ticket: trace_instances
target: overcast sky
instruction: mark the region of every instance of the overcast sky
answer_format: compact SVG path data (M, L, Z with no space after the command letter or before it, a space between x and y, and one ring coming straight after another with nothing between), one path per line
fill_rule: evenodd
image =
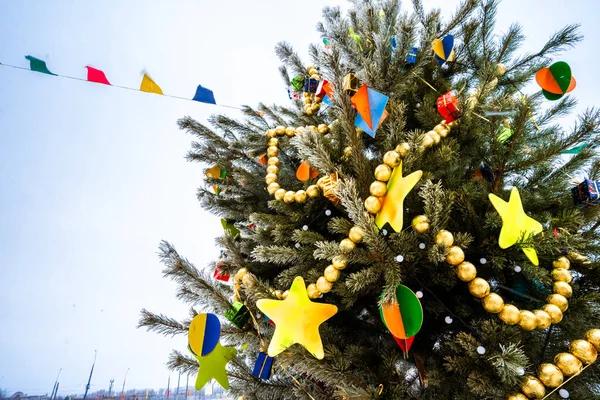
M202 179L201 166L184 161L191 139L176 128L176 119L189 114L203 123L213 112L238 116L234 110L0 67L0 388L34 394L50 393L59 368L63 368L59 394L83 393L95 349L99 350L91 390L107 389L112 377L119 388L128 366L127 387L166 387L168 372L164 364L172 347L185 351L186 337L167 338L135 328L141 307L180 318L187 315L188 307L175 299L175 285L162 278L156 253L160 239L171 241L183 255L200 267L219 256L213 238L222 232L218 219L201 210L194 194ZM325 5L347 4L341 1L306 0L299 3L277 0L248 1L70 0L0 0L0 63L28 67L24 54L45 59L50 70L56 73L85 78L85 64L104 70L111 84L138 87L145 69L167 94L192 98L198 83L213 90L218 103L231 105L287 102L287 94L277 71L279 64L273 50L277 41L287 40L306 58L308 43L321 41L314 28ZM506 0L500 8L497 30L503 33L512 21L522 22L528 37L523 51L536 51L552 33L567 23L582 23L586 41L560 58L570 63L579 84L573 93L580 101L580 109L594 105L599 88L597 76L597 44L600 34L593 1L566 2L559 0ZM458 1L425 0L426 6L454 10Z

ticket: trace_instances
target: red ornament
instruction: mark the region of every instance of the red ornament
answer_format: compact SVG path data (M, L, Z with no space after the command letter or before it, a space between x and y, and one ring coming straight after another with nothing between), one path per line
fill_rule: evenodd
M441 96L437 100L437 110L443 117L446 122L449 123L457 119L462 116L462 112L460 108L460 104L459 101L452 91L448 91L448 92Z
M322 98L326 96L327 94L331 99L333 96L333 86L326 80L321 80L319 83L318 88L317 86L316 96Z
M213 275L215 279L225 282L228 282L230 278L230 275L220 270L219 266L223 264L220 262L218 262Z
M560 237L560 233L558 229L557 228L553 228L553 234L555 238L559 238Z

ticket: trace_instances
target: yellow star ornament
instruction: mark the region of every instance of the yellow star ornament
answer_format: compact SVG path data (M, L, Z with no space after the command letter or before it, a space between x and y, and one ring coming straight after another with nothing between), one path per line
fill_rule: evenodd
M542 232L543 228L540 223L527 215L524 211L520 196L517 188L513 186L508 203L499 197L493 194L489 194L489 198L492 204L502 219L503 224L501 229L498 243L500 248L505 249L517 243L522 237L533 236ZM539 262L536 250L531 247L523 247L522 251L534 265L538 266Z
M422 171L418 170L405 177L402 176L402 161L393 171L390 177L387 187L387 193L382 199L382 207L376 217L375 222L378 228L381 230L387 221L396 232L402 231L403 221L403 213L404 209L403 204L404 199L422 177Z
M275 323L276 328L268 349L268 355L273 358L295 343L302 344L316 359L323 359L324 352L319 330L319 325L337 313L337 309L335 305L311 302L306 291L305 283L302 277L296 277L285 300L262 299L257 301L257 307Z
M229 389L229 383L225 365L236 356L237 350L231 347L224 347L218 342L215 348L210 354L203 356L198 356L194 354L199 363L199 369L195 386L195 390L201 390L211 379L215 379L222 388L226 390Z

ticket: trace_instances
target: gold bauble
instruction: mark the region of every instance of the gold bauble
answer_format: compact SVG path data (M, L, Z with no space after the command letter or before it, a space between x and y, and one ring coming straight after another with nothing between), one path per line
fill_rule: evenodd
M268 142L268 146L278 146L279 144L279 139L277 138L270 138Z
M347 238L346 238L342 240L339 245L339 249L343 252L350 252L354 250L356 246L354 242L351 240Z
M563 296L559 294L551 294L546 298L547 303L553 304L557 306L562 312L565 312L568 308L568 300Z
M286 299L287 298L289 294L289 290L285 290L287 291L284 291L282 295L282 299Z
M498 313L502 311L504 306L504 302L501 296L495 293L490 293L482 299L482 304L485 310L490 313L494 314Z
M285 132L285 127L281 126L277 126L275 129L275 133L278 135L283 135Z
M297 203L302 204L306 202L307 198L307 193L303 190L297 190L299 191L295 192L294 199Z
M578 358L573 355L569 353L564 352L557 354L554 358L554 363L561 371L564 375L569 376L573 375L580 371L582 367L582 363Z
M318 298L321 294L321 292L319 291L314 283L312 283L308 285L307 289L307 293L309 297L309 298L314 299Z
M530 331L536 328L537 326L537 318L533 312L526 310L521 310L520 312L520 316L519 325L522 329L526 331Z
M234 276L234 282L238 282L242 280L243 278L248 272L247 268L244 267L244 268L239 269Z
M516 393L509 395L507 398L507 400L528 400L528 397L524 395L521 393Z
M275 296L280 299L282 299L283 295L283 291L281 290L275 290Z
M555 268L570 269L570 262L568 258L564 256L561 256L561 257L554 261L553 262L553 267Z
M381 207L381 201L376 197L374 196L370 196L365 200L364 204L367 211L372 214L376 214L380 211Z
M277 158L279 157L272 157L268 159L268 164L269 166L273 165L275 166L279 166L280 162L281 161Z
M313 102L311 96L310 98L310 94L309 96L305 96L303 101L305 109L308 105L308 107L311 107ZM307 94L306 92L305 94Z
M422 147L425 148L431 147L434 143L434 139L430 136L428 135L424 135L422 142Z
M561 268L556 268L552 270L552 277L554 281L562 281L568 283L572 282L572 277L570 273L567 269Z
M375 180L370 186L370 194L377 197L382 197L386 195L387 191L387 187L386 183L379 181Z
M448 252L446 256L446 262L451 265L455 266L458 265L464 261L465 257L463 250L458 246L451 246L448 250Z
M278 174L279 170L279 168L278 167L274 165L271 165L267 167L267 173Z
M307 115L312 116L314 113L312 109L311 105L306 105L305 104L304 109Z
M278 178L279 177L275 174L270 173L265 176L265 181L267 184L271 184L272 183L277 182Z
M315 103L311 106L311 111L314 113L319 111L321 106L319 105L321 104Z
M545 388L543 384L536 377L532 376L525 376L520 388L523 393L526 396L531 399L542 399L545 395Z
M435 243L440 245L444 245L447 247L453 246L454 240L452 233L446 230L442 229L442 230L438 231L435 236Z
M572 289L571 285L565 282L561 281L555 281L553 284L553 292L561 295L568 299L572 296Z
M323 276L330 282L336 282L339 278L340 274L339 270L334 267L333 265L329 265L324 271L324 275Z
M482 298L486 296L490 293L490 288L489 283L484 279L480 278L476 278L470 281L468 286L470 293L474 296L478 298Z
M536 329L541 330L543 330L547 328L551 325L552 321L551 317L546 311L540 310L534 310L533 312L536 317L537 323Z
M357 226L355 226L350 229L348 236L354 243L358 243L362 242L364 236L364 232L363 229Z
M440 140L441 142L441 137L438 133L433 130L430 131L426 133L426 135L432 138L434 143L435 144L439 144Z
M597 351L595 347L590 342L581 339L577 339L572 342L569 347L569 352L575 356L585 364L590 364L596 361L597 355Z
M279 183L275 182L271 182L267 187L268 193L272 195L278 190L280 189L280 187Z
M563 374L559 368L553 364L549 363L544 363L539 366L537 373L538 379L547 387L551 388L555 388L561 385L564 379Z
M344 155L349 158L353 153L353 148L351 146L347 146L344 150Z
M465 282L469 282L474 279L477 275L477 271L475 266L471 263L467 261L464 261L457 266L456 271L457 277L461 280Z
M283 201L286 203L290 203L294 202L295 198L295 192L293 191L288 191L284 194Z
M504 322L509 325L514 325L519 323L521 317L520 310L516 306L509 304L505 304L503 308L499 314L499 318Z
M380 181L387 182L389 179L391 175L392 171L390 167L385 164L381 164L376 167L374 174L375 178Z
M593 344L596 349L600 351L600 329L595 328L587 331L585 335L585 340Z
M542 310L547 312L550 316L552 321L552 324L557 324L562 320L563 316L562 312L559 307L553 304L545 304L542 308Z
M405 142L404 142L396 146L395 150L401 157L405 157L408 152L410 151L410 147L409 143Z
M347 257L342 255L337 255L339 256L335 256L332 260L332 266L338 270L342 270L347 267L348 261Z
M285 131L285 134L290 137L294 136L296 132L296 129L293 127L287 127Z
M322 134L325 134L329 132L329 126L325 124L319 124L317 128L318 132Z
M268 129L266 132L266 136L269 138L273 138L277 135L276 134L274 129Z
M412 227L417 233L422 234L428 231L430 227L428 218L424 215L420 215L413 218L412 223Z
M279 150L278 147L274 146L269 146L267 150L267 155L270 157L277 157L278 155Z
M319 277L316 283L316 286L318 290L322 293L328 293L332 288L332 283L327 280L324 276L320 276L322 277Z
M401 158L398 152L397 152L393 150L385 153L383 159L384 164L388 165L390 168L394 168L400 164Z
M306 190L307 195L312 198L315 198L319 196L320 192L319 188L315 185L310 185Z
M448 135L450 131L448 126L444 124L441 123L437 125L432 129L441 137L444 138Z
M322 177L320 177L317 181L316 185L317 187L322 189L322 187L327 178L324 176Z
M278 200L283 200L285 193L286 195L286 190L282 188L276 190L274 194L275 199Z

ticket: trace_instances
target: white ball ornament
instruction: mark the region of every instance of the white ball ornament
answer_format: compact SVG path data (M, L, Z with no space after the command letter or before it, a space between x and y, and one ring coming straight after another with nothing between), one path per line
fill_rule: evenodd
M426 244L424 243L420 243L419 246L420 249L422 250L426 248Z
M331 214L331 210L327 209L325 212L325 214L326 216L330 216Z
M453 321L453 319L449 316L448 315L445 319L445 321L447 324L451 324Z
M486 350L483 346L478 346L477 349L477 353L481 355L485 354Z
M399 262L403 262L404 260L404 259L403 255L397 255L396 257L396 261Z

